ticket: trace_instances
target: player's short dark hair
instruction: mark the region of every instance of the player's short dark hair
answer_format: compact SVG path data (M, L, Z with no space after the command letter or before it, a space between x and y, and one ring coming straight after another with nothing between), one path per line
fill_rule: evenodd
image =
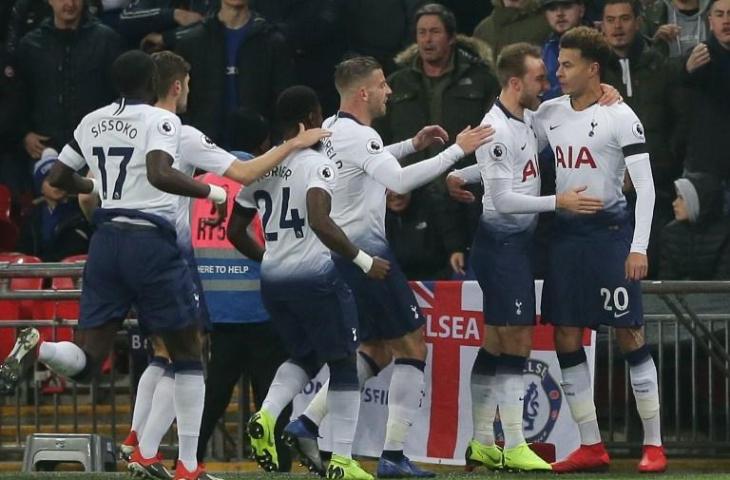
M382 66L375 58L368 56L358 56L341 61L335 68L335 87L341 95L349 89L354 84L370 76L373 71L382 70Z
M626 4L630 5L632 11L635 17L638 18L642 15L642 8L640 4L637 0L604 0L603 14L605 14L605 7L609 5Z
M131 50L122 54L113 62L111 70L112 80L117 91L120 96L136 98L143 98L155 95L157 79L157 69L155 63L149 55L139 50Z
M579 50L583 58L599 63L600 73L602 75L610 61L611 55L611 49L602 33L592 28L585 26L579 26L568 31L561 37L560 44L560 48Z
M151 54L151 56L156 66L158 75L158 80L156 86L156 93L159 99L168 95L169 90L175 81L183 82L190 71L190 64L180 56L170 51L162 51Z
M259 148L266 140L269 136L270 132L270 127L266 119L259 113L252 109L240 108L229 113L227 117L226 126L228 130L229 146L232 150L237 150L252 153L257 152Z
M417 10L414 16L414 24L417 24L421 17L429 15L437 16L442 22L447 33L450 37L454 36L457 30L457 23L456 18L452 11L440 4L431 3L425 5Z
M520 43L511 44L502 49L497 59L496 67L498 80L501 86L504 87L512 77L522 78L526 72L526 58L530 56L541 60L541 51L539 47L525 42L518 42Z
M304 122L309 115L317 110L317 108L321 108L318 96L312 88L302 85L296 85L286 89L279 95L276 105L276 115L283 128L290 128L301 122Z

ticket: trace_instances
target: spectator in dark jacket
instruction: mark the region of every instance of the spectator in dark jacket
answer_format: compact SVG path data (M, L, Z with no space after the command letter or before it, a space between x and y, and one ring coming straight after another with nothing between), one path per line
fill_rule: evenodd
M427 186L403 195L392 192L387 193L386 231L389 244L409 280L444 280L452 278L454 271L451 266L455 254L463 257L466 248L465 239L458 224L458 216L448 210L452 204L429 198L430 194Z
M644 30L652 40L655 46L664 54L674 58L682 57L687 54L699 43L708 39L708 32L706 20L708 7L713 2L710 0L657 0L648 7L645 15Z
M661 255L658 278L664 280L730 280L730 220L723 215L723 192L721 184L716 177L706 174L689 174L675 181L677 196L673 204L675 219L664 228L661 240Z
M482 41L456 34L456 21L451 12L441 5L431 4L425 6L416 13L417 21L416 43L399 54L396 58L399 69L387 79L393 92L389 100L387 115L374 124L386 144L413 137L424 126L438 124L448 131L451 143L465 127L478 125L491 105L499 90L498 83L490 65L491 51ZM481 205L477 202L467 206L459 204L458 208L464 217L460 223L468 240L481 212ZM444 175L430 184L437 202L455 202L448 195L445 188ZM405 164L414 163L437 154L440 148L432 147L402 159ZM454 168L462 168L475 162L474 156L470 155L458 162Z
M219 12L186 31L177 41L177 50L191 65L190 92L187 117L190 124L203 131L217 143L225 147L230 143L225 137L227 115L240 107L253 109L271 121L274 105L278 94L293 83L293 63L283 36L262 17L251 11L247 0L222 0Z
M34 182L36 189L42 196L37 200L30 217L26 221L21 232L21 236L18 248L21 252L39 257L46 262L58 262L68 256L87 253L90 234L90 227L83 215L75 198L71 198L62 190L52 187L46 179L52 165L57 161L58 155L55 150L48 148L43 151L41 158L34 167Z
M687 142L687 153L685 161L685 170L712 173L726 180L730 178L730 150L722 145L730 130L730 0L715 0L709 8L709 22L711 34L707 42L701 43L695 47L685 63L686 69L685 81L691 90L691 105L690 124Z
M308 86L316 91L320 100L325 118L335 113L339 103L339 98L333 82L334 67L342 58L346 49L341 2L337 0L252 0L251 8L275 26L285 37L293 56L297 82Z
M219 0L200 0L196 1L178 0L132 0L121 13L119 17L118 31L126 38L128 43L136 47L142 41L143 49L147 51L158 51L164 49L174 49L178 36L182 34L185 28L200 22L207 16L215 13L219 8L220 4Z
M28 120L24 130L24 148L31 158L38 159L46 146L59 150L71 139L74 130L84 115L112 101L115 95L109 76L111 65L121 51L120 37L112 30L89 15L82 0L48 0L54 12L53 18L44 20L39 27L22 38L17 49L18 66L22 82L26 89Z

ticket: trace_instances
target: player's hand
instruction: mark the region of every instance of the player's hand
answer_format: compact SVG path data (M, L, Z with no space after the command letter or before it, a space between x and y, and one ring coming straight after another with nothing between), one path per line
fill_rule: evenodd
M413 137L412 142L416 151L421 151L435 144L444 145L449 139L448 133L440 126L436 125L431 125L424 127Z
M481 125L474 128L468 126L460 132L456 139L456 144L460 145L466 156L472 153L482 145L490 141L494 135L495 131L490 125Z
M34 132L28 132L23 140L24 147L29 156L35 160L40 159L42 153L46 146L44 142L48 141L50 137L41 135Z
M331 136L331 131L321 128L306 129L304 125L300 122L299 127L299 133L293 139L289 140L296 149L302 149L310 147L320 141Z
M220 203L211 202L213 206L214 213L214 217L209 217L202 220L204 225L215 227L220 225L226 220L227 216L227 211L228 201Z
M707 64L711 61L710 51L705 43L700 43L695 46L690 55L687 61L686 65L686 69L688 73L692 73L699 68Z
M463 188L466 184L466 181L454 174L449 174L446 178L446 182L449 194L454 199L462 203L471 203L475 201L473 193Z
M625 269L626 279L630 281L638 281L644 279L648 272L648 260L646 255L632 251L628 256L625 263Z
M464 271L465 263L465 256L463 252L455 252L451 254L449 261L451 267L454 272L461 275L465 275L465 269Z
M623 102L623 98L617 89L612 86L607 84L601 83L602 96L598 100L598 104L602 106L609 106L614 104Z
M369 278L377 280L381 280L385 279L389 272L390 268L390 263L386 260L379 257L373 257L373 263L370 269L367 274Z
M586 196L582 194L587 188L587 186L583 186L558 194L556 197L556 207L559 209L564 209L575 213L584 214L594 214L603 208L603 203L599 198Z
M188 26L199 22L203 20L203 17L199 13L182 9L175 9L173 14L175 22L180 26Z
M653 41L661 41L669 43L676 39L679 35L681 31L681 27L677 25L673 24L666 24L659 27L655 33L653 37Z

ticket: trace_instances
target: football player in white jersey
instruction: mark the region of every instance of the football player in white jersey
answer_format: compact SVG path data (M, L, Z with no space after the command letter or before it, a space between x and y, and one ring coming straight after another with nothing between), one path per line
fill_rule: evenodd
M556 192L561 193L579 186L587 186L586 194L602 199L603 211L591 216L579 216L560 211L556 216L543 295L542 317L555 326L555 342L563 379L562 385L574 419L579 426L582 445L566 459L552 465L555 472L572 472L607 468L610 461L600 437L589 371L583 346L584 329L607 325L613 327L620 348L629 364L631 383L644 430L643 455L638 467L640 472L661 472L667 464L660 433L660 409L656 367L644 337L640 282L647 274L647 250L655 197L650 163L641 122L629 106L621 103L606 107L595 103L601 94L600 75L609 58L610 49L600 32L581 26L562 36L557 77L566 96L543 103L536 114L539 121L534 123L539 137L549 142L556 156ZM624 178L627 169L637 196L633 219L623 193Z
M470 259L484 295L485 330L483 347L479 351L471 375L472 404L474 435L466 451L467 465L522 471L551 470L551 466L535 454L526 443L523 432L524 367L531 350L535 318L535 301L534 278L531 265L532 241L538 213L563 209L579 213L594 213L602 207L601 201L581 194L585 187L578 187L556 195L540 197L541 178L538 163L538 141L532 125L534 112L540 104L540 95L549 90L549 84L539 48L526 43L516 43L502 50L497 61L497 75L502 87L499 97L482 122L493 126L496 131L494 139L476 151L477 165L448 174L464 180L458 184L484 182L483 210ZM498 403L504 435L504 450L495 444L493 424Z
M390 267L387 261L367 254L354 245L329 216L337 172L334 163L320 152L321 148L297 151L262 178L240 192L236 199L244 224L250 223L257 211L261 211L265 242L265 250L251 237L242 238L243 252L247 257L261 261L261 291L264 304L291 357L280 366L260 410L249 421L248 430L255 459L267 471L278 469L278 461L273 436L276 421L282 411L325 363L329 366L331 387L327 394L334 434L332 457L326 471L327 479L369 480L373 478L352 459L352 445L358 418L360 395L355 356L358 340L357 310L351 291L341 278L332 260L330 250L356 265L361 265L369 278L379 281L385 278ZM320 125L322 120L321 108L316 93L308 87L294 86L283 91L277 101L277 116L288 140L297 132L297 124Z
M153 350L153 359L140 378L133 414L131 431L121 446L122 455L129 461L129 469L134 472L146 471L164 475L165 469L157 457L159 444L175 418L175 411L172 402L172 367L169 363L169 355L161 338L155 335L149 335ZM323 129L300 130L298 135L285 144L247 162L242 162L230 153L218 147L204 134L192 126L183 125L181 130L180 155L173 167L192 177L196 169L209 171L244 184L249 184L271 170L292 152L311 146L328 135ZM187 107L189 74L190 66L181 56L168 51L152 54L158 73L156 106L176 114L184 113ZM205 329L208 323L207 310L193 252L189 218L190 198L180 196L176 218L177 244L190 270L196 288L198 313L201 328ZM209 473L200 473L201 480L213 478ZM196 400L203 403L203 396L196 395Z
M200 343L198 337L192 278L176 244L174 223L178 205L177 195L211 199L218 204L226 201L226 192L222 188L198 182L171 167L179 153L180 120L174 113L150 105L155 99L156 66L152 59L141 51L130 51L120 56L113 64L112 75L121 99L85 116L49 174L50 184L71 193L100 193L102 206L93 213L97 229L91 240L81 296L79 326L76 342L43 342L38 349L38 358L54 371L80 381L88 380L96 373L110 349L115 336L132 305L138 310L142 331L162 336L172 360L174 371L174 401L177 414L180 457L175 478L197 480L199 471L195 457L202 402L190 402L204 390ZM0 382L7 383L17 377L20 359L33 350L39 339L37 331L29 328L20 334L16 348L0 368ZM83 178L74 172L87 165L93 173L94 179Z
M358 357L358 372L361 385L395 358L395 363L389 396L389 412L384 450L379 462L377 473L379 477L425 477L434 475L417 467L402 453L406 436L418 410L423 394L425 360L427 352L422 329L424 320L405 276L398 266L387 244L384 225L386 189L401 193L405 193L432 180L488 140L493 131L487 126L466 129L459 134L454 144L433 158L402 168L397 159L438 142L448 141L446 132L438 126L425 127L414 138L386 147L377 132L370 126L373 120L385 114L387 99L391 93L379 64L371 57L359 57L344 61L336 68L335 83L341 98L340 111L322 125L332 131L332 137L325 142L325 152L336 165L338 176L334 191L332 217L354 243L360 248L391 261L391 270L385 282L376 282L368 278L362 269L337 255L333 256L336 265L355 295L358 310L362 343ZM298 442L316 446L317 427L327 411L325 399L327 389L323 388L311 403L306 412L285 430L295 436Z

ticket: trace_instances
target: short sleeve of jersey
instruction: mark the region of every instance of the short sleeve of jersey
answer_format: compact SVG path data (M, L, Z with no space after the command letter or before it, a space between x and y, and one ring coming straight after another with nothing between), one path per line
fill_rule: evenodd
M495 134L492 140L488 143L479 147L476 151L477 160L486 179L513 179L513 174L512 168L513 162L512 154L514 154L512 146L509 140L510 134L508 127L505 123L496 119L486 116L482 124L491 124L495 130Z
M309 169L306 189L320 188L326 191L331 195L334 190L336 179L336 169L333 163L328 159L322 157L308 159L306 160L312 162L312 165Z
M640 120L631 108L627 105L623 104L616 105L616 114L614 118L614 126L616 133L616 139L624 154L624 158L628 161L632 156L649 153L646 144L644 128Z
M219 147L207 136L194 127L183 125L180 140L180 149L183 162L196 168L210 172L222 176L236 159L234 155Z
M81 142L80 136L81 134L81 123L74 131L73 135L74 139L72 143L75 143L75 147L70 144L66 144L59 155L59 161L74 170L79 170L86 165L86 160L78 149Z
M242 187L239 191L235 199L236 204L237 204L244 208L253 209L257 209L257 206L253 196L255 190L250 187Z
M157 150L164 151L174 158L177 156L180 144L181 124L179 117L176 115L161 109L155 109L154 113L150 115L148 122L148 127L147 144L145 148L145 154Z

